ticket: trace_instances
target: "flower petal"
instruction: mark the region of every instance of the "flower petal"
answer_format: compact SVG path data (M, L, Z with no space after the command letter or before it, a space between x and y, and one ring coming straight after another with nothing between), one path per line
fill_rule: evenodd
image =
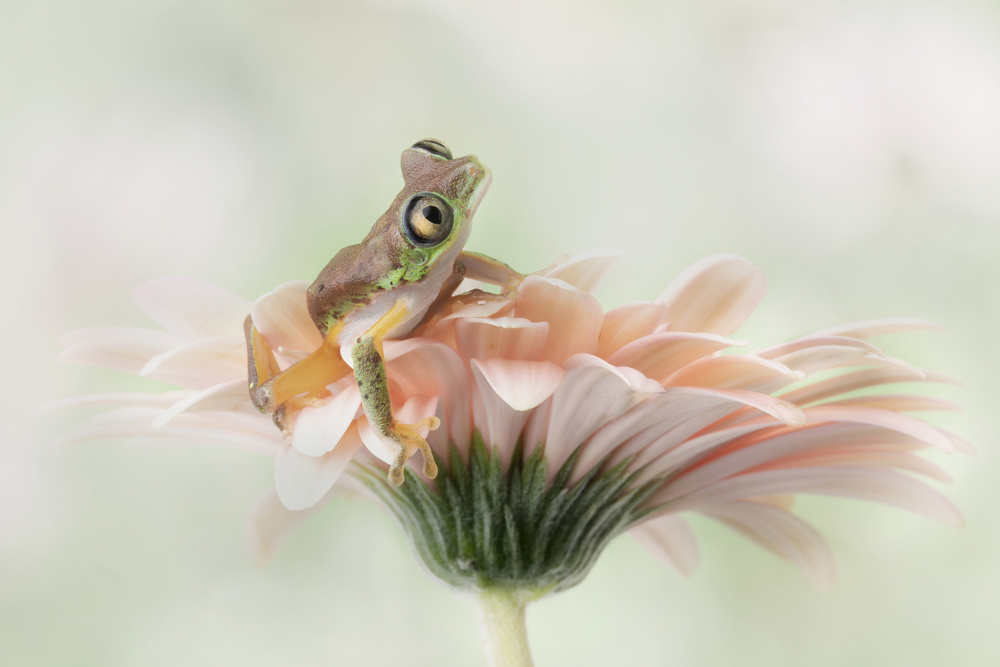
M734 355L704 357L685 366L668 377L663 384L673 386L690 386L713 387L723 389L739 389L763 392L775 387L783 386L804 377L804 373L792 370L781 363L752 355Z
M604 314L599 341L599 348L598 355L603 358L607 358L618 350L632 341L651 334L663 320L666 310L665 304L646 302L634 302L613 309Z
M548 278L557 278L585 292L592 292L610 267L622 254L621 250L599 249L578 254L565 262L539 273Z
M291 446L281 447L275 460L275 491L284 506L290 510L304 510L317 504L327 493L347 466L362 443L356 429L352 429L342 437L333 450L322 456L316 457L306 455Z
M905 474L892 470L851 466L783 469L750 473L729 478L670 503L669 511L674 512L692 509L701 511L705 508L751 497L779 493L796 493L847 497L883 503L956 526L963 524L961 514L949 500L928 485ZM661 493L670 490L668 485ZM654 504L658 499L656 494L653 499Z
M635 538L655 555L673 566L685 577L691 577L699 564L699 551L696 536L687 522L675 514L665 514L645 521L629 530Z
M302 454L313 457L322 456L336 447L355 419L361 406L360 394L356 385L352 383L321 405L303 408L295 418L293 436L291 445Z
M59 339L67 347L58 354L57 360L63 362L90 365L137 374L150 359L177 347L181 343L176 336L164 332L137 328L115 327L102 327L79 330L68 334Z
M486 445L496 451L505 467L509 466L517 441L530 413L527 411L517 410L498 394L487 379L478 361L472 363L472 373L475 380L476 394L474 401L478 408L477 427Z
M247 525L247 539L250 552L255 565L262 567L270 562L276 550L289 539L292 534L310 517L324 505L326 501L338 493L338 487L333 487L322 500L305 510L293 511L284 506L273 488L264 494L255 504L251 511Z
M625 366L637 369L649 377L662 381L683 367L706 356L739 343L714 334L675 332L669 331L649 335L627 344L609 357L608 362L616 366Z
M953 452L954 448L949 439L933 426L913 417L885 410L864 407L842 406L826 404L807 408L803 411L810 422L824 421L837 422L849 422L877 426L902 433L944 451Z
M815 382L782 394L781 398L799 405L806 405L858 390L870 388L884 384L925 381L958 384L953 380L941 374L896 366L886 366L886 367L858 370L824 380Z
M840 336L858 338L866 338L906 331L923 330L940 330L944 328L934 322L915 318L885 318L887 319L870 320L832 327L814 333L809 336Z
M517 411L525 411L536 407L548 398L557 388L565 375L565 370L561 367L546 361L519 361L497 358L489 358L484 360L472 359L472 363L501 399Z
M559 280L529 275L522 283L515 306L515 315L536 322L549 322L549 334L546 342L545 359L560 365L575 353L596 353L603 316L601 306L594 297Z
M455 326L456 348L465 359L494 359L537 360L541 358L549 330L548 322L534 322L521 318L504 318L495 319L475 318L466 318L457 321Z
M635 390L618 370L599 358L587 355L580 355L575 357L562 382L553 395L549 426L545 439L545 452L549 467L549 476L553 477L572 452L601 426L624 413L644 396Z
M221 336L197 340L167 351L150 359L138 374L193 388L204 388L217 384L235 380L246 380L247 374L246 347L242 336Z
M836 569L829 547L816 530L808 524L787 511L767 504L754 502L737 502L714 506L703 511L706 515L716 519L762 547L781 557L789 560L798 567L817 588L824 591L830 591L835 583Z
M217 384L199 392L191 392L186 396L170 405L167 409L151 422L152 428L160 428L179 415L196 407L200 410L219 410L224 411L253 410L249 397L245 380L238 379Z
M192 341L200 339L241 333L243 322L251 307L249 301L215 284L189 277L163 277L142 285L133 292L134 300L146 313L162 326L183 340Z
M717 254L703 259L690 266L672 281L655 302L666 304L667 309L664 318L672 331L703 332L729 335L740 327L753 311L762 298L766 288L766 280L762 271L744 258L733 254Z
M322 343L322 337L309 314L307 306L307 291L310 284L308 281L294 281L285 283L254 301L250 312L255 326L268 342L273 349L285 348L298 351L309 352L317 349Z

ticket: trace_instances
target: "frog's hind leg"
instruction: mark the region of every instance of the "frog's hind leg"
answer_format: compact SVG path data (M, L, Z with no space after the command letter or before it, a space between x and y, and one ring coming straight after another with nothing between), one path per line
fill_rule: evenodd
M438 471L430 446L417 430L425 426L433 430L439 427L441 421L436 417L428 417L414 424L399 424L393 414L385 368L382 341L388 333L407 317L408 309L404 300L398 300L390 311L385 315L362 336L352 348L354 371L366 415L373 430L382 437L394 443L398 449L388 475L389 483L396 487L404 481L404 470L406 462L419 450L423 459L423 474L430 479L436 477Z
M314 404L326 391L326 386L349 374L352 370L340 356L339 349L335 342L339 327L330 331L319 348L302 360L281 371L270 345L253 324L252 319L249 315L244 324L248 353L248 376L250 397L255 407L262 413L276 413L276 420L280 427L293 414L303 407Z

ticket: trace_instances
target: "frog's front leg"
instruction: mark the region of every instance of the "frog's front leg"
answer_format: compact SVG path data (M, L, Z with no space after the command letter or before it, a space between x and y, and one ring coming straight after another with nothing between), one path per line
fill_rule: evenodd
M501 297L508 298L516 292L525 276L504 263L483 254L467 251L460 252L458 260L465 266L465 277L499 286Z
M418 432L419 428L426 426L433 430L439 427L441 421L436 417L429 417L410 425L397 423L393 414L385 368L382 342L387 334L406 318L409 312L405 300L397 300L391 310L357 340L352 349L354 372L361 395L362 404L370 425L377 434L395 444L398 450L388 474L389 483L398 487L404 480L404 470L406 462L419 449L423 459L423 474L430 479L436 477L438 470L429 444Z

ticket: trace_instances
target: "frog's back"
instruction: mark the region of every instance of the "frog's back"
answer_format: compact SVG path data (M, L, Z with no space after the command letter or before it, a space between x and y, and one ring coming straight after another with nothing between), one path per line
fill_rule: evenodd
M346 318L351 312L369 305L373 297L373 286L379 278L374 267L363 259L364 247L361 243L342 248L327 265L308 289L307 302L310 315L318 328L325 335L332 323Z

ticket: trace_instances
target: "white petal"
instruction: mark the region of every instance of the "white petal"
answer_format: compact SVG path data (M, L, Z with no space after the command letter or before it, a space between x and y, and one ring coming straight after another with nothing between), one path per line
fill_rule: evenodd
M177 347L180 343L179 338L164 332L136 328L114 327L103 327L78 330L64 336L59 340L67 347L57 355L57 360L63 362L92 365L137 374L151 358Z
M766 280L762 271L744 258L731 254L718 254L703 259L689 267L674 280L655 301L665 304L667 308L664 320L669 323L671 331L704 332L728 335L740 327L753 311L763 296L766 288Z
M217 285L193 278L179 277L164 277L152 281L134 290L133 296L137 304L151 317L169 331L182 339L191 341L203 338L238 334L242 332L243 322L250 310L251 305L249 301Z
M303 408L295 418L292 446L301 453L307 456L316 457L322 456L333 449L344 435L356 417L361 406L360 394L356 385L350 384L332 398L317 406Z
M540 273L546 277L551 278L557 278L585 292L592 292L610 267L622 254L621 250L600 249L578 254L566 262Z
M308 281L292 281L284 284L261 297L254 302L250 311L255 326L269 343L273 349L284 348L297 351L310 352L318 348L322 342L322 337L308 312L307 299Z
M666 514L645 521L637 526L630 529L629 533L658 557L672 565L685 577L690 577L698 566L699 554L697 539L688 523L675 514Z
M836 572L834 561L828 545L810 525L785 510L765 504L753 502L736 502L705 509L703 513L716 519L766 549L794 563L818 589L825 591L831 590L835 582Z
M179 415L195 408L199 410L231 410L252 409L247 387L245 381L240 379L214 385L199 392L192 392L180 400L175 402L150 424L155 428L162 427Z
M332 451L320 457L308 456L289 446L281 448L275 460L275 490L283 505L290 510L302 510L314 506L325 496L350 462L355 453L362 444L356 430L351 430L340 440Z
M494 358L481 360L473 359L472 364L476 367L500 398L517 411L529 410L539 405L555 391L565 374L565 370L561 367L546 361L518 361Z
M799 405L803 405L828 399L843 394L880 385L901 382L918 382L923 381L949 383L957 382L941 374L925 371L912 370L900 367L884 367L854 371L824 380L815 382L782 394L781 398Z
M197 340L155 356L141 369L140 374L187 387L202 388L235 380L247 380L247 363L245 343L241 336L222 336Z

